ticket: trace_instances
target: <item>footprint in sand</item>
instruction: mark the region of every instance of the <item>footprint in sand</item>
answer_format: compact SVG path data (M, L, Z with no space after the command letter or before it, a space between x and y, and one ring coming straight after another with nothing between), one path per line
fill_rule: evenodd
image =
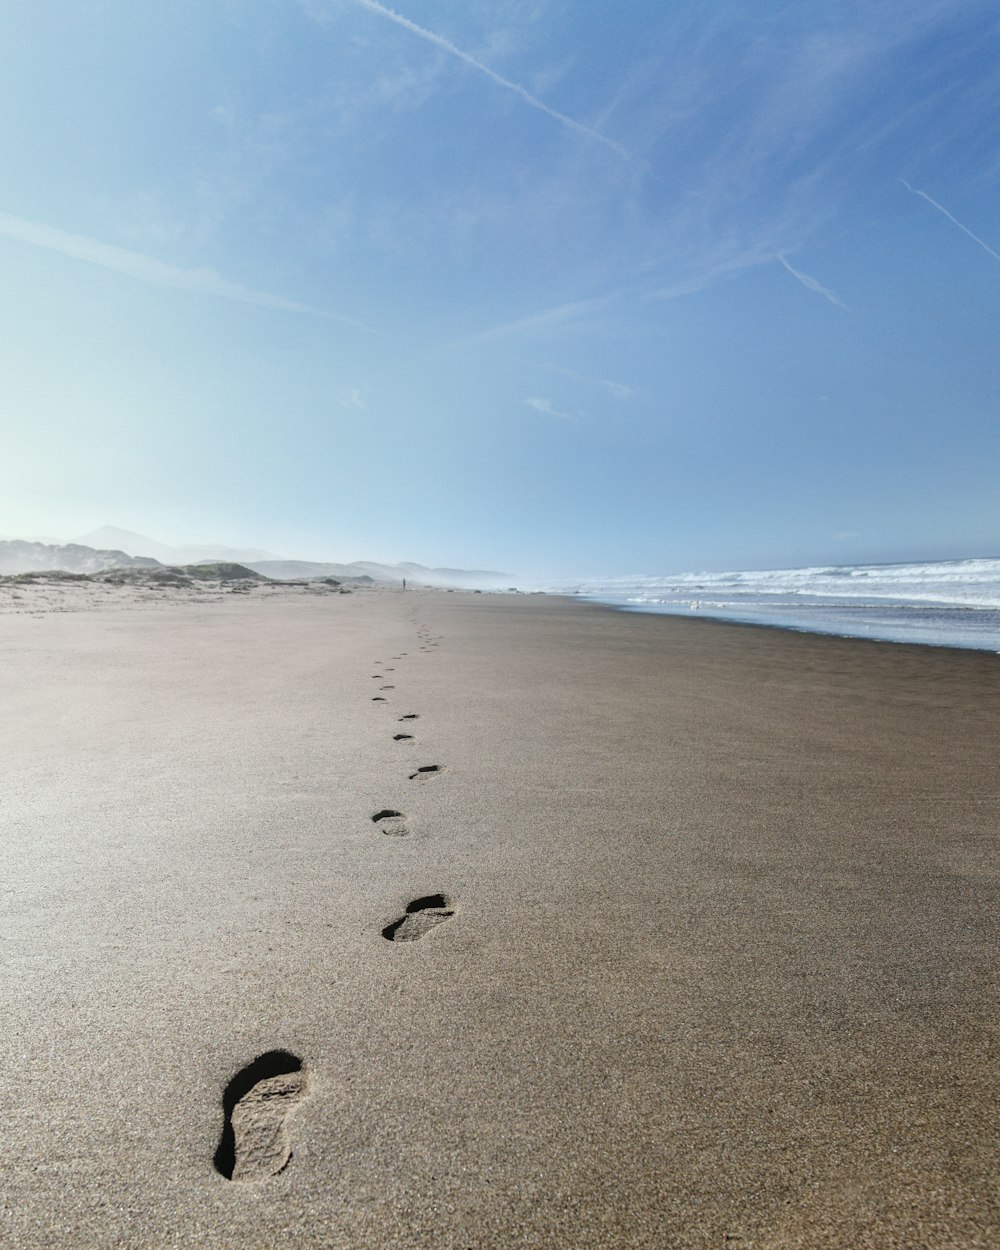
M374 696L371 701L376 702L388 702L385 698L381 696Z
M228 1179L244 1181L262 1180L283 1171L291 1158L292 1148L287 1129L289 1114L310 1090L310 1077L301 1060L287 1051L275 1050L263 1054L238 1072L227 1085L223 1096L224 1128L214 1159L216 1170Z
M414 735L407 733L398 733L392 736L394 741L411 741L414 739Z
M409 714L404 714L397 719L401 722L407 721L411 721L419 718L419 714Z
M394 942L418 940L435 927L453 917L455 910L449 898L441 893L414 899L407 907L405 914L385 927L382 931L383 938Z
M391 684L387 684L380 686L380 690L391 690L395 689L395 686Z
M402 813L391 809L384 809L372 815L371 819L381 833L388 836L399 837L407 836L409 831Z
M438 765L429 765L419 767L414 773L409 775L409 780L424 780L432 778L441 774L444 770L444 766Z

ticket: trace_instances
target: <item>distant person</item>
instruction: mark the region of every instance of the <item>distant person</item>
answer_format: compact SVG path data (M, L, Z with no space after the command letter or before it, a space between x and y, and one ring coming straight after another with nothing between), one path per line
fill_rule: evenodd
M405 593L406 587L406 581L405 576L402 580L402 589Z

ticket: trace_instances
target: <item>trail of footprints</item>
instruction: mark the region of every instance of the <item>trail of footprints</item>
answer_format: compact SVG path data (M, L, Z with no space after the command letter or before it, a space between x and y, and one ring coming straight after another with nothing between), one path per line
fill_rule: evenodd
M214 1158L215 1169L227 1180L249 1182L263 1180L283 1172L293 1155L288 1123L297 1107L308 1096L313 1078L301 1058L285 1050L272 1050L257 1057L233 1076L223 1094L224 1126ZM381 938L394 943L415 942L456 915L454 902L447 894L439 893L412 899L402 915L382 928ZM371 821L380 835L397 839L410 835L404 813L386 808L371 814ZM420 783L439 776L446 770L440 764L419 765L407 778ZM425 626L417 626L421 651L431 651L443 640L430 634ZM384 682L386 675L396 672L394 667L376 660L373 680ZM414 734L400 730L393 735L394 742L416 742ZM399 716L396 722L411 727L420 714L411 712ZM370 701L388 704L388 698L379 693ZM379 691L394 691L394 683L381 684ZM391 658L396 661L406 658L406 651Z

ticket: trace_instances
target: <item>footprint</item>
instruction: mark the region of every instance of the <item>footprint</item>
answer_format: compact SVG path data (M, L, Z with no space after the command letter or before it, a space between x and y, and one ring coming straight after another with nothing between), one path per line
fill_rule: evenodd
M222 1135L214 1158L215 1168L228 1179L246 1181L260 1180L280 1173L290 1161L292 1149L286 1126L289 1114L308 1092L311 1084L310 1077L300 1058L284 1050L274 1050L261 1055L234 1076L224 1091L223 1104L225 1118Z
M397 719L401 722L406 721L411 721L419 718L419 714L405 714Z
M436 776L444 771L444 767L440 765L428 765L419 767L414 773L409 775L409 779L428 779Z
M385 927L382 931L383 937L390 941L415 941L422 937L433 928L449 919L456 913L447 895L437 894L415 899L407 906L405 914Z
M370 701L377 702L385 702L387 701L384 697L380 696L374 696Z
M396 741L413 740L414 735L407 733L398 733L393 736L393 740Z
M371 819L380 832L388 836L399 837L407 836L409 831L402 813L391 809L385 809L372 815Z
M381 685L380 688L382 690L391 690L395 689L395 686L391 684Z

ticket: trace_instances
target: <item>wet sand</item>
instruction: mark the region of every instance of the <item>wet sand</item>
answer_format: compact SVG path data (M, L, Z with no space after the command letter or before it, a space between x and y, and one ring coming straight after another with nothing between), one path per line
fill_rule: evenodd
M901 1248L996 1247L997 828L1000 823L1000 657L645 616L545 597L373 592L323 598L222 596L215 602L0 614L2 716L0 1240L5 1247L459 1248Z

